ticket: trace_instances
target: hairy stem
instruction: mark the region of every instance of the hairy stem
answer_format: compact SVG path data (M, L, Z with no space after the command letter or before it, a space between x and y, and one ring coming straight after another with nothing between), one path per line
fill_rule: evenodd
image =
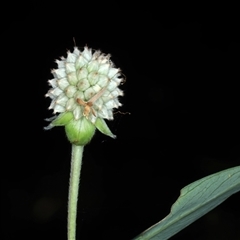
M78 193L80 178L81 169L83 152L83 146L77 146L73 144L72 146L71 165L70 177L69 186L68 210L68 240L76 240L76 227L77 209Z

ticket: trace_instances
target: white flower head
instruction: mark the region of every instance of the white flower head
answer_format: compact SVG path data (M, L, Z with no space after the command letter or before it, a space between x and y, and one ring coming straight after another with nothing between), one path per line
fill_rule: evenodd
M76 46L73 52L68 52L66 58L62 57L61 60L55 60L59 68L51 70L54 78L48 81L52 88L51 88L46 95L52 99L49 109L53 109L54 114L59 113L59 115L47 120L52 121L45 129L49 129L55 126L65 126L66 132L69 138L68 130L73 128L79 139L83 135L80 130L86 128L86 126L90 127L93 135L96 127L102 132L112 137L114 137L103 119L113 120L113 109L118 108L121 104L118 99L119 96L123 96L123 91L118 88L119 84L123 81L122 75L120 69L114 67L113 63L110 59L110 55L106 55L97 50L93 52L91 48L85 47L82 53ZM68 139L74 143L79 142L75 136L73 140ZM83 144L81 140L79 145L85 145Z

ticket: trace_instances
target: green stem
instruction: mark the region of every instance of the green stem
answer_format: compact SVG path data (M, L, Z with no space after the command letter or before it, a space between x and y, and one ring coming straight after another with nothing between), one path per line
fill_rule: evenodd
M76 226L77 210L78 192L80 179L81 167L82 164L83 146L77 146L73 144L72 146L71 167L70 177L69 186L68 210L68 240L75 240L76 238Z

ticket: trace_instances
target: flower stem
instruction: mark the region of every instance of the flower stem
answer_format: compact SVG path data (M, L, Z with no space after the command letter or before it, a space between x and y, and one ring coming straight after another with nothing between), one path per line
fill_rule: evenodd
M78 146L73 144L72 146L71 165L70 177L69 186L68 208L68 240L75 240L76 238L76 227L77 209L78 193L80 178L81 166L82 164L83 146Z

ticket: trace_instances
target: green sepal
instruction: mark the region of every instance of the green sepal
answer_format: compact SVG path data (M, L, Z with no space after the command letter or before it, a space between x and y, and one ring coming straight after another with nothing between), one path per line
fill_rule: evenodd
M96 122L95 123L96 128L101 132L106 135L113 138L116 138L116 134L115 136L108 127L105 121L101 118L97 118Z
M82 117L82 118L78 120L72 119L65 127L66 134L68 138L68 139L72 144L79 145L83 146L90 142L95 132L96 127L87 119L84 117Z
M56 119L52 121L51 125L54 126L64 126L70 122L73 118L74 117L72 112L66 112L59 114L59 115Z

